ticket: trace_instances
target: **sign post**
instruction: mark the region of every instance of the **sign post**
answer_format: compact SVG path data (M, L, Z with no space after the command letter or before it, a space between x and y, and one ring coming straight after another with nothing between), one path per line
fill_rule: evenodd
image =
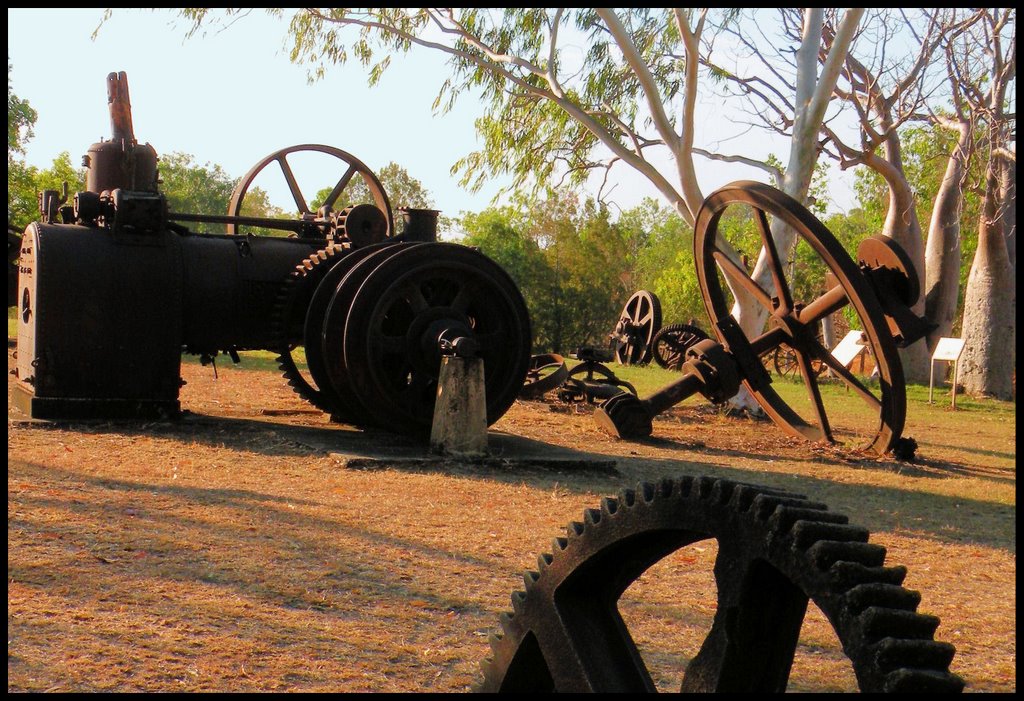
M952 408L956 409L956 396L958 381L958 361L964 347L964 339L943 337L938 342L932 355L931 364L929 396L929 404L933 403L932 398L934 382L934 370L936 361L952 362L954 369L952 391Z

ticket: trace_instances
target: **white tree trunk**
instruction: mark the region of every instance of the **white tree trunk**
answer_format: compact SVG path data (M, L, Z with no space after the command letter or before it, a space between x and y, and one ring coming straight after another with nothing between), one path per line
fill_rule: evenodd
M809 8L805 11L802 41L796 53L797 76L794 102L795 112L789 159L782 186L784 191L798 201L805 201L818 157L817 138L827 105L831 97L857 27L864 12L863 7L846 11L819 77L818 72L818 53L822 44L823 8ZM764 326L767 316L767 311L747 296L737 294L733 315L748 337L758 334ZM795 246L795 232L788 227L776 226L773 222L772 235L779 255L785 260ZM751 276L766 290L775 290L763 248ZM740 393L732 400L733 404L760 413L755 402L745 388L741 387Z
M961 182L964 174L969 127L965 122L957 125L959 133L957 142L947 162L946 170L933 206L925 254L925 313L928 319L939 326L928 336L927 343L929 353L933 352L939 338L951 336L958 306L961 259L960 226L963 199Z
M1002 221L999 216L999 183L995 171L996 165L990 162L979 230L979 239L966 290L963 329L965 348L960 360L960 376L967 393L1011 400L1014 394L1015 345L1015 282L1008 256Z

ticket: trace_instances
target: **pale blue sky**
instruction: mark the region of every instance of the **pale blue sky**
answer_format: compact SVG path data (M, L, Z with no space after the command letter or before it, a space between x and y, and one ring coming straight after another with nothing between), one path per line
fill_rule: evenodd
M427 187L437 208L450 216L485 208L500 187L496 182L475 195L460 188L448 169L476 146L473 122L481 108L466 95L448 115L435 116L430 108L447 71L441 57L423 50L394 62L374 89L367 86L365 69L357 62L331 68L323 81L308 85L305 68L291 63L284 47L285 23L256 10L228 30L185 39L187 25L170 11L115 10L94 41L90 36L102 19L102 9L8 9L8 55L14 92L38 111L35 135L28 145L27 161L46 167L59 152L68 150L75 165L91 144L110 135L105 78L112 71L128 73L136 137L162 153L176 151L192 154L199 163L217 163L236 178L269 153L299 143L323 143L346 150L376 171L393 160ZM719 99L703 100L697 145L762 158L772 149L785 160L789 147L757 131L719 142L744 130L730 123ZM740 165L703 162L698 165L705 194L736 179L766 180L763 173ZM623 168L613 195L622 209L637 205L643 197L657 194L638 177ZM316 182L317 188L332 184L339 173L332 171ZM849 205L839 195L838 207Z

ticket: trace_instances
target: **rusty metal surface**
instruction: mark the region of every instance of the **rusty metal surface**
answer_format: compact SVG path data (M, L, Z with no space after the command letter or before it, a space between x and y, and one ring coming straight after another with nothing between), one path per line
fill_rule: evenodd
M520 398L527 399L537 399L561 386L569 376L569 372L564 357L558 354L551 353L535 355L531 357L530 363L525 382L519 393Z
M300 237L324 237L323 228L313 225L318 213L312 210L307 195L303 193L288 158L298 154L321 153L338 159L338 181L323 184L333 187L320 208L334 209L339 203L348 204L341 196L357 175L365 183L378 209L385 214L387 223L386 236L393 236L395 231L393 216L390 202L384 189L377 177L364 163L348 152L324 144L299 144L275 151L259 161L241 178L232 193L227 214L234 217L242 216L245 197L260 174L267 169L278 169L285 180L293 199L300 221L309 222L309 226L298 232ZM247 233L238 223L228 223L227 233L234 235Z
M630 297L624 306L614 331L609 335L614 352L616 362L623 365L644 364L649 363L652 356L651 345L654 336L661 327L661 308L660 301L654 293L644 290L639 290Z
M713 327L722 344L747 367L760 356L784 343L796 352L811 409L802 415L785 402L768 382L751 382L747 375L743 380L764 411L788 434L814 441L835 440L811 361L821 361L867 404L878 423L868 427L865 448L881 453L891 450L903 431L906 415L906 396L902 366L881 305L870 282L828 230L799 203L778 190L759 183L736 182L708 196L696 220L694 246L701 292ZM838 285L814 298L793 300L785 262L778 257L768 231L768 217L784 221L820 257L836 279ZM816 327L823 317L845 307L851 307L864 331L878 371L878 387L865 383L835 361L830 352L817 341ZM763 242L767 242L768 263L779 290L767 291L757 284L744 269L731 262L728 249L718 238L718 224L725 211L734 206L752 213ZM748 337L731 318L731 295L726 284L736 285L753 295L769 314L768 330Z
M869 542L869 533L823 505L798 494L720 479L686 477L639 485L584 512L582 521L570 523L551 551L539 556L537 570L524 573L525 590L512 593L512 611L501 615L499 632L491 637L492 656L483 662L481 691L510 693L653 692L656 686L618 608L618 600L634 581L671 553L707 540L718 541L714 574L718 592L715 618L698 653L687 662L680 684L681 692L785 692L804 616L810 600L826 615L853 667L861 692L962 692L964 681L948 670L956 649L933 638L939 619L916 611L920 595L901 586L907 569L885 565L886 548ZM679 606L686 605L686 592L680 592Z

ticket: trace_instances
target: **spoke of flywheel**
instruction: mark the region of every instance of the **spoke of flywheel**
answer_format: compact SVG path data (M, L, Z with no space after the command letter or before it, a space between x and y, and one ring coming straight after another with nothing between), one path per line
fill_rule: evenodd
M813 404L817 420L826 440L830 442L834 442L820 390L811 362L811 358L803 349L795 349L797 362L810 398Z
M752 279L746 271L721 251L716 249L713 253L714 259L724 273L738 283L741 287L758 301L769 313L775 312L769 295Z
M450 304L451 308L464 313L468 309L470 304L473 300L472 290L470 284L461 284L459 290Z
M310 213L309 208L295 178L293 172L288 164L284 154L281 154L277 159L294 201L300 214Z
M425 297L419 284L413 284L408 287L403 295L404 299L408 302L414 313L420 313L427 309L431 306Z
M388 336L380 335L376 340L376 344L382 352L395 353L403 353L406 349L406 340L404 336Z
M474 337L482 353L504 348L506 343L507 335L504 330L499 329L488 333L477 333Z
M785 278L784 271L775 244L765 212L760 209L756 209L756 219L767 257L768 263L780 303L779 312L784 314L793 308L792 297Z
M333 207L335 203L349 183L357 170L353 164L349 168L346 172L339 180L326 199L322 204L328 207Z
M627 633L623 636L624 627L606 610L596 610L592 604L556 605L558 612L551 619L552 624L535 631L544 658L555 679L572 684L575 688L558 689L567 692L588 691L591 684L610 683L615 685L614 691L647 691L645 680L650 679L649 674L639 655L621 654L627 650L635 648Z
M823 362L863 399L873 410L880 411L882 406L881 401L869 390L845 367L840 364L831 353L817 342L813 340L811 350L813 355Z

